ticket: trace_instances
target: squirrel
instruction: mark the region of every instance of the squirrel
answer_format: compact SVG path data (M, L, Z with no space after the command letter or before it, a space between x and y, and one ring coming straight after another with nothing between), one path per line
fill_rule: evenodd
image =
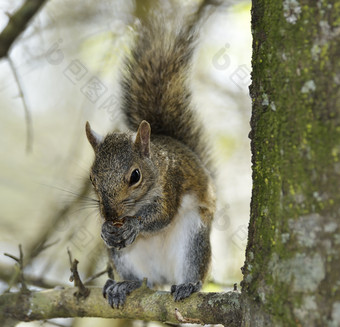
M99 209L103 222L101 230L101 236L107 247L117 272L123 281L108 280L103 287L103 295L114 309L123 306L128 295L142 285L143 278L147 278L148 286L171 285L171 293L175 301L181 300L200 290L203 282L207 276L211 260L210 230L215 210L215 191L208 163L209 159L203 127L193 109L192 96L189 86L189 74L197 36L194 24L186 24L177 29L164 22L161 17L155 17L150 21L143 22L138 30L137 39L130 55L125 59L120 82L122 97L121 108L129 128L128 132L114 132L102 137L91 129L90 124L86 122L86 134L96 156L90 171L90 178L99 201Z

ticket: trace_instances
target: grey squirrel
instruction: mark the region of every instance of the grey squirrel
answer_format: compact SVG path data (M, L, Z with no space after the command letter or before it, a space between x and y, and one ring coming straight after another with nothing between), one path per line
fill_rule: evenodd
M136 42L129 57L125 60L121 78L122 98L122 110L131 131L119 133L115 132L102 137L93 131L87 122L86 127L87 137L95 152L95 158L89 175L99 200L100 213L103 220L101 236L108 248L116 269L123 281L119 282L109 279L104 286L103 293L112 307L118 308L125 303L126 296L141 285L143 278L147 278L149 286L172 285L171 289L175 302L183 299L200 290L202 283L207 276L211 259L210 231L215 209L215 194L212 180L206 165L208 158L203 128L196 117L193 109L191 92L187 82L196 39L195 25L191 23L183 24L179 30L156 17L142 23L139 29Z

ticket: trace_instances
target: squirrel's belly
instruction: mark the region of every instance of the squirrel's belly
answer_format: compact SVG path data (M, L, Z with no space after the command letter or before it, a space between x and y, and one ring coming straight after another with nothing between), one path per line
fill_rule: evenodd
M184 282L187 272L187 266L189 251L190 241L195 234L199 231L202 223L198 208L198 202L195 196L187 194L182 198L181 205L172 223L162 230L154 235L145 237L139 236L133 244L126 248L121 250L115 262L117 270L123 276L133 276L141 280L146 277L151 285L156 284L178 284Z

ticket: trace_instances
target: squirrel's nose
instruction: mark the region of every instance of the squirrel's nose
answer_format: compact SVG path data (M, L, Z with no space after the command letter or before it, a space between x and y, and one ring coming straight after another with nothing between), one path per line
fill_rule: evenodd
M115 209L105 197L102 197L101 206L101 210L103 217L106 221L113 221L117 220L119 215Z
M104 207L103 214L104 212L104 217L106 221L114 221L118 219L118 215L116 211L112 208L108 207Z
M107 221L116 221L125 216L126 214L125 210L124 209L124 205L118 201L118 199L108 195L106 192L102 192L99 197L100 205L100 210L102 215L106 222Z

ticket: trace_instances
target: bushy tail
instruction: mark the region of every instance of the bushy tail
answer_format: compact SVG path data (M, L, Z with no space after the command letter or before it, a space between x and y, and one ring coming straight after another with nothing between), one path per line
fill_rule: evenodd
M138 32L137 40L130 56L126 61L122 81L123 103L123 111L126 116L129 127L135 131L142 120L147 120L151 126L152 134L166 135L178 140L185 144L198 155L203 162L207 162L204 135L201 125L198 121L192 108L192 97L188 82L192 57L197 34L194 30L194 25L178 26L173 22L171 27L165 18L154 18L150 21L142 24Z

